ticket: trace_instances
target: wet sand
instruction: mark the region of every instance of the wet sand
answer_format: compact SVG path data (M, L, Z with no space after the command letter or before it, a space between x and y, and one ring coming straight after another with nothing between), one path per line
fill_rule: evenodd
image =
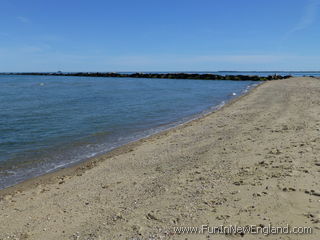
M191 226L248 225L273 226L312 227L313 234L295 235L271 235L267 237L263 235L244 234L241 239L319 239L320 235L320 125L320 80L313 78L292 78L283 80L266 82L239 99L230 103L218 111L202 118L118 149L108 154L79 165L37 178L7 189L0 191L0 239L220 239L237 239L241 236L213 235L206 232L201 234L176 234L173 227Z

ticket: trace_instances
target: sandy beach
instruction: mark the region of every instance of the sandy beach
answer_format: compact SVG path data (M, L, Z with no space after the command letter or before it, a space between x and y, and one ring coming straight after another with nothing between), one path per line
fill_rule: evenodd
M0 191L0 239L142 239L256 239L320 239L320 79L304 77L265 82L246 95L228 104L216 112L178 127L125 146L105 155L88 161L79 165L24 182L13 187ZM200 227L205 225L210 227L236 225L240 226L255 225L262 228L271 225L277 227L312 227L312 234L272 234L268 236L261 234L211 234L206 231L202 233L177 233L175 227Z

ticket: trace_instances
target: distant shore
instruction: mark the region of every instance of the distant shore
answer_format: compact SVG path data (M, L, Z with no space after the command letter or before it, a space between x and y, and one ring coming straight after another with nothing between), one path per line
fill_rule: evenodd
M178 127L125 146L105 155L90 160L77 166L31 180L0 192L0 239L180 239L205 239L216 235L189 233L176 233L173 227L230 226L253 226L265 227L271 225L275 227L306 227L306 234L271 234L267 236L246 233L233 235L237 238L250 239L278 239L283 236L287 239L318 239L320 235L319 188L320 175L319 146L320 110L319 106L320 84L319 79L305 77L266 82L236 100L231 102L216 112ZM218 235L219 239L229 239L230 235Z
M61 72L51 73L27 72L25 73L2 73L8 75L24 75L47 76L68 76L91 77L110 77L133 78L151 78L174 79L184 79L207 80L222 80L245 81L262 81L275 80L286 79L292 77L291 75L286 75L282 76L277 74L265 76L251 75L237 75L235 71L233 75L225 75L205 73L204 74L196 73L137 73L125 73L109 72L105 73L101 72L88 72L66 73Z

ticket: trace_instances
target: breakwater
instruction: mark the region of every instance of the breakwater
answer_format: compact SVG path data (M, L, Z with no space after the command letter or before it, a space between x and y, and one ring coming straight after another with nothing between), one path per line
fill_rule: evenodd
M276 80L285 79L291 77L291 75L283 75L285 76L275 74L266 76L250 75L224 75L214 74L184 73L128 73L106 72L107 73L101 72L81 72L65 73L61 72L51 73L27 72L23 73L6 73L6 75L29 75L52 76L69 76L92 77L104 77L135 78L141 78L174 79L188 79L211 80L222 80L245 81L261 81Z

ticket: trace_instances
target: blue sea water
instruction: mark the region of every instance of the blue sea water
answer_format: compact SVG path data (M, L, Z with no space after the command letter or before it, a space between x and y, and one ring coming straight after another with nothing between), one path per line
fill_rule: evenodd
M4 188L27 179L89 158L107 152L116 147L171 127L196 117L207 111L211 111L228 100L243 93L258 82L244 81L218 81L196 80L154 79L120 78L70 77L54 76L26 76L0 75L0 188Z
M320 77L320 71L207 71L203 72L185 71L185 73L207 74L226 75L244 75L248 76L249 75L254 76L252 75L261 76L277 75L285 76L286 75L290 75L295 77L312 76L316 77ZM149 72L152 73L171 73L169 72ZM133 72L122 72L125 73L135 73Z
M207 72L210 73L221 75L254 75L261 76L278 75L284 76L286 75L290 75L295 77L312 76L316 77L320 77L320 72L318 71L309 71L311 72L305 71L300 71L302 72L296 71L262 71L258 72L254 71L250 72L251 71L242 71L244 72L238 71L221 71L217 72Z

